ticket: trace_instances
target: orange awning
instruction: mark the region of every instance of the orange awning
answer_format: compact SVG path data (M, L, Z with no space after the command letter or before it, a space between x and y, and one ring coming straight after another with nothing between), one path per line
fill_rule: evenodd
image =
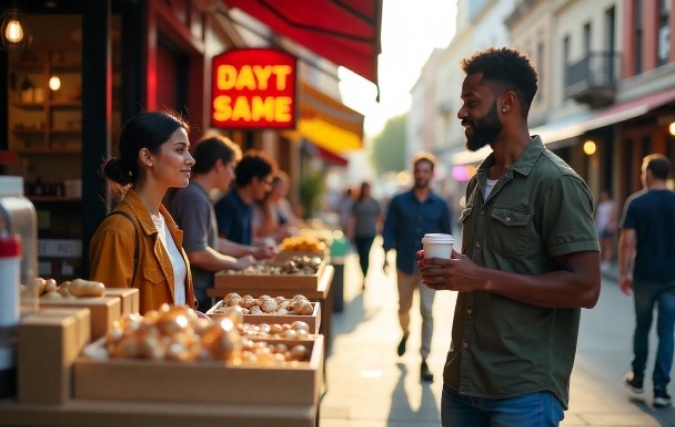
M363 115L353 110L309 85L301 82L298 97L299 111L296 130L284 131L284 135L290 139L296 141L304 138L317 146L338 154L363 148Z
M274 31L287 37L334 63L346 67L377 85L377 66L378 56L381 51L380 36L382 9L382 0L312 0L311 2L295 0L223 0L227 6L237 8L265 24Z

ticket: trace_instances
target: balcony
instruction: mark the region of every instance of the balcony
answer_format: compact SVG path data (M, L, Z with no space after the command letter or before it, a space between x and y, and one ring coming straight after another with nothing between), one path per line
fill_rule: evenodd
M616 53L602 52L588 53L583 59L566 67L565 80L565 97L574 99L577 102L586 104L593 108L597 108L609 105L613 103L616 95L616 85L619 75L619 55Z

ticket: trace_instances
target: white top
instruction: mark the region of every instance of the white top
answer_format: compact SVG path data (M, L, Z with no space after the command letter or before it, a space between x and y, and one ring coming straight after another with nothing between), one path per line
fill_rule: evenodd
M485 199L487 199L498 181L498 179L496 180L486 179L485 192Z
M173 239L167 227L163 216L156 217L152 214L152 219L155 226L157 228L160 240L167 252L171 261L174 275L174 305L186 305L186 295L185 284L187 271L185 263L178 248Z
M600 202L597 206L596 211L596 229L601 232L607 229L613 229L614 225L612 220L612 216L615 205L613 201L607 201Z

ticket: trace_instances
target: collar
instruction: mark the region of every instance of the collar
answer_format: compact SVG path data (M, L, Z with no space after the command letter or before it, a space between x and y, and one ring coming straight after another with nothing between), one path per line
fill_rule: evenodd
M516 172L524 176L528 176L531 172L536 162L544 151L545 147L539 135L533 136L531 141L524 149L513 165L507 173ZM490 153L477 169L477 174L487 174L488 169L495 163L494 153Z
M158 232L153 222L149 211L136 191L131 187L127 192L121 204L126 205L137 219L141 229L144 233L146 235L156 234ZM161 204L159 210L164 218L168 228L177 228L177 226L166 208Z
M414 199L414 200L419 202L419 200L416 196L414 192L414 188L411 188L407 193L409 198ZM429 193L427 197L422 203L425 203L430 201L434 198L435 194L433 190L430 189Z
M249 204L246 203L235 188L231 190L231 196L236 203L248 209L252 209L253 203Z

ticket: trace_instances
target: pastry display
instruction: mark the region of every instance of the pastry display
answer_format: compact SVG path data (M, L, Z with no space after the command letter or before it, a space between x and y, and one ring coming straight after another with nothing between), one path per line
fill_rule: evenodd
M211 313L218 314L227 313L230 308L235 307L241 310L242 314L256 314L260 315L264 314L277 315L311 315L314 309L311 302L305 297L299 294L290 299L280 296L273 298L268 295L262 295L257 298L247 295L241 296L237 293L233 292L228 294L223 298L222 303L213 309Z
M309 339L309 327L304 321L285 325L253 325L240 323L241 307L226 307L226 316L216 322L198 317L195 311L185 306L171 306L164 304L159 310L146 312L145 316L134 314L127 314L114 323L110 332L106 335L104 347L91 346L84 351L87 356L98 359L114 358L164 360L183 362L200 361L230 361L238 364L242 362L270 364L303 361L309 360L310 350L303 344L289 345L282 343L269 343L257 340L263 338L282 338L288 340Z
M99 297L105 295L105 287L103 283L81 279L75 279L71 281L65 281L59 284L53 279L45 279L39 277L35 279L35 286L38 290L40 299L48 300L59 299L70 299L80 297Z
M317 238L312 236L291 236L293 237L288 237L283 240L280 245L280 250L285 251L310 252L324 252L326 249L326 244Z
M228 270L228 274L257 275L315 275L320 268L322 261L321 257L298 256L279 264L275 263L270 263L263 261L241 270Z

